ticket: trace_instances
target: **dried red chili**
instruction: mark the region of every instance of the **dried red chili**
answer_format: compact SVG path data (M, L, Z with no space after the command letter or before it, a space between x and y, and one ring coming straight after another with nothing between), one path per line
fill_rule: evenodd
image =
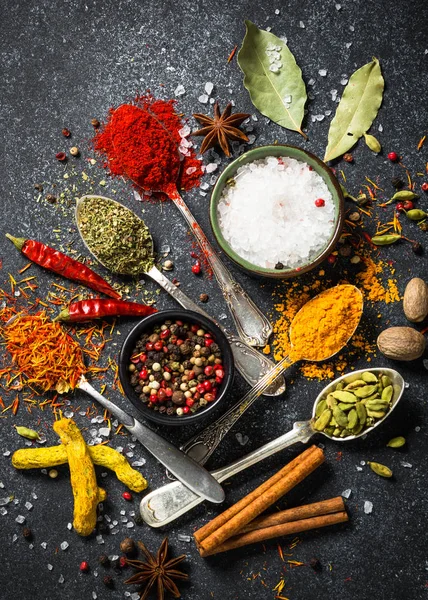
M54 321L81 322L87 321L96 318L100 318L110 316L147 316L158 311L153 307L143 304L118 300L102 299L88 299L72 303L65 309L58 314Z
M167 179L171 181L170 169L175 170L175 178L179 171L178 187L185 190L199 186L202 174L201 161L197 159L195 151L190 147L183 148L184 157L178 170L177 149L183 142L182 132L183 124L180 118L175 112L175 100L156 100L151 95L136 96L132 103L122 105L115 109L110 109L107 121L94 137L93 142L95 150L106 158L105 165L113 176L127 176L140 183L144 180L146 188L155 189L166 181L161 177L167 174ZM157 120L149 117L154 116ZM149 173L150 177L145 177Z
M91 269L82 263L40 242L23 238L17 238L7 233L6 237L12 241L16 247L20 251L33 262L46 269L54 272L68 279L79 282L81 284L116 299L121 299L120 294L113 289L105 280Z

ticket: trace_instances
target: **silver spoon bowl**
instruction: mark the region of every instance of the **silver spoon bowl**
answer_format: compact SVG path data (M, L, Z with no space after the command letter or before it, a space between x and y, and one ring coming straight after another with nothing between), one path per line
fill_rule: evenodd
M266 458L298 442L307 443L315 433L321 433L326 437L336 442L348 442L370 434L385 421L398 404L404 391L405 383L401 375L396 370L385 368L371 368L357 371L340 377L326 386L316 398L310 420L294 423L292 430L273 440L227 466L211 472L217 481L221 482ZM342 438L332 437L322 432L316 431L313 426L315 421L315 411L319 400L325 396L342 381L349 383L359 378L361 374L368 370L375 372L381 372L389 376L393 385L393 395L389 412L373 426L364 430L358 435ZM160 527L175 520L202 502L200 498L190 491L178 481L174 481L152 492L143 498L140 505L141 516L147 524L153 527Z

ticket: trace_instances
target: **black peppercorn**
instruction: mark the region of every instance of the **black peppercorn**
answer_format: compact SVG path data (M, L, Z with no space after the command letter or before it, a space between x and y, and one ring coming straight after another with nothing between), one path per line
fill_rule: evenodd
M421 244L417 242L413 242L412 244L412 248L413 252L417 255L422 255L423 253L423 248Z
M133 539L128 537L123 540L120 544L120 550L125 554L132 554L136 549L135 543L134 543Z
M106 587L110 588L110 589L114 587L114 581L112 577L108 575L107 575L103 578L103 582Z
M30 541L32 539L33 535L31 529L27 527L24 527L22 533L24 538Z
M99 563L104 566L105 566L109 565L110 561L107 555L108 554L102 554L99 558Z
M322 570L322 566L320 562L317 558L312 558L309 563L311 567L314 571L319 572Z
M392 185L397 189L399 189L403 187L404 186L404 182L398 177L394 177L391 181Z
M284 267L283 263L279 262L277 264L276 262L275 269L280 270L284 269Z

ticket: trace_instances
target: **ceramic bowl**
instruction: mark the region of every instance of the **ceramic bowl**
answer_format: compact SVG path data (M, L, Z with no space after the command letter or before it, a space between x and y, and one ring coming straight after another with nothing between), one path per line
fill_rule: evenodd
M209 416L221 403L225 397L232 383L234 374L234 362L231 349L225 335L216 324L206 317L191 310L172 310L160 311L145 318L136 325L127 336L122 346L119 357L119 376L124 392L133 405L148 419L160 424L176 426L194 423ZM153 332L154 327L162 325L167 319L172 320L181 320L185 322L198 325L206 331L211 333L221 352L225 374L224 378L218 389L218 394L216 399L194 413L181 416L167 415L150 408L140 400L139 396L130 382L130 376L129 369L130 359L134 352L137 342L145 332Z
M316 156L300 148L288 145L268 145L255 148L245 153L228 165L218 178L212 192L210 206L210 215L211 225L217 242L226 255L241 268L253 275L275 278L290 278L312 270L331 254L341 234L344 218L344 198L339 183L330 168ZM332 196L335 208L334 219L334 225L330 237L325 246L310 262L298 268L286 268L282 269L266 268L251 263L237 254L225 239L221 230L218 217L218 204L227 181L235 176L239 167L257 160L263 159L270 156L292 158L308 164L322 177Z

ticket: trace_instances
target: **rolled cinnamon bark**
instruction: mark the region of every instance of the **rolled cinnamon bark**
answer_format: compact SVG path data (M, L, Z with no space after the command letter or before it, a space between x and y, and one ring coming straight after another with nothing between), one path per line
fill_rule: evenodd
M257 529L243 534L232 537L223 543L209 550L205 550L198 547L201 557L205 557L223 552L250 544L260 542L277 537L287 535L299 533L307 530L319 528L348 521L349 517L345 511L331 514L299 520L261 529Z
M289 509L278 512L267 516L263 516L253 520L239 531L239 535L252 531L282 524L325 515L345 511L345 504L342 497L340 496L334 498Z
M194 537L200 553L210 554L212 550L240 531L243 527L253 520L267 508L273 504L283 495L290 490L324 462L324 452L316 446L311 446L263 484L203 527L194 533Z

